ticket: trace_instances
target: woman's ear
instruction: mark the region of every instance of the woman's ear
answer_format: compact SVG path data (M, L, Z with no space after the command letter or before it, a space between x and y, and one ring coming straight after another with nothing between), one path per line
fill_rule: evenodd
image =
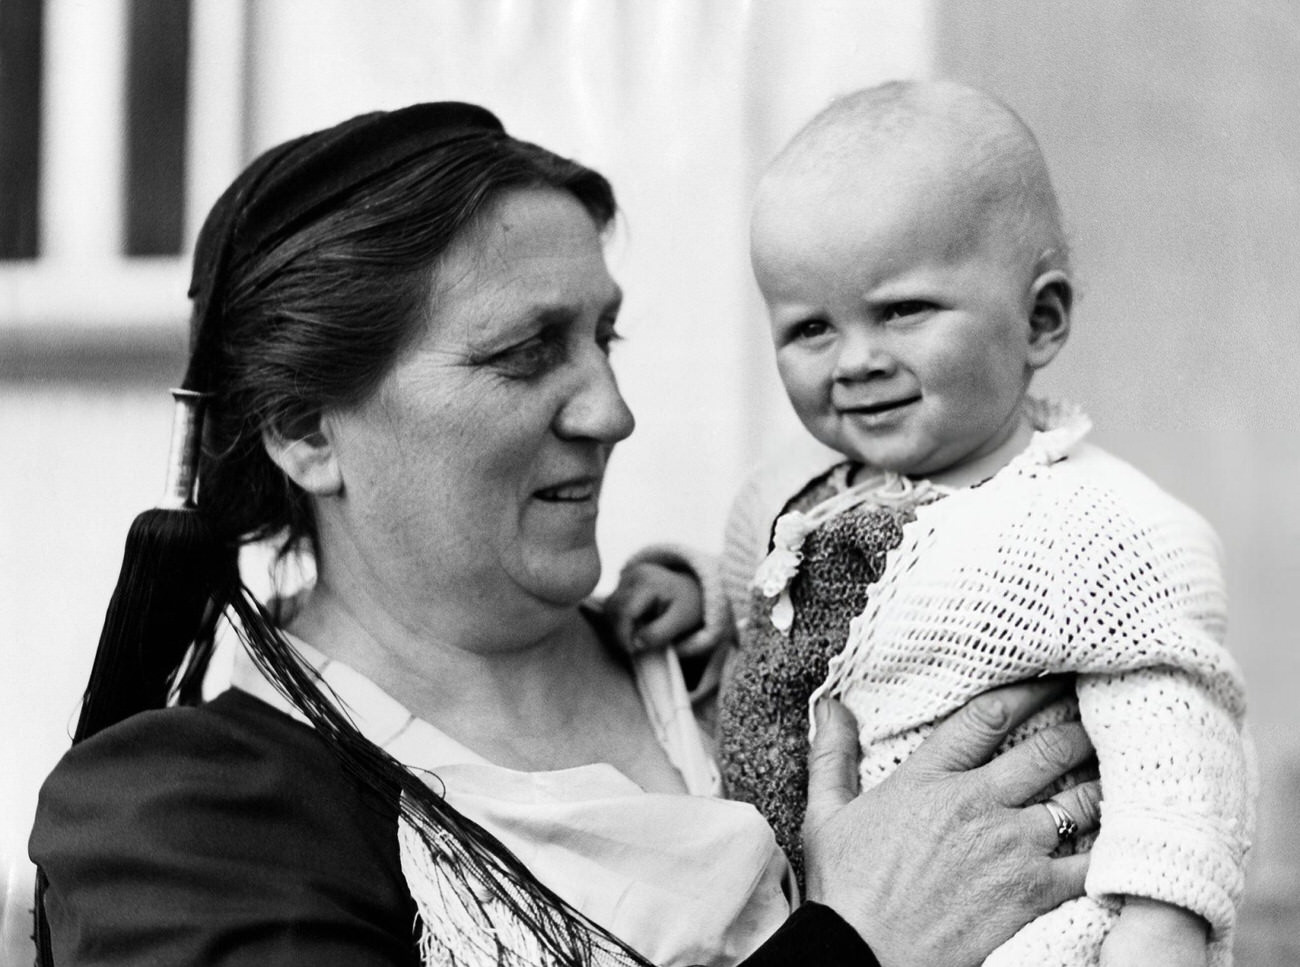
M298 433L288 434L269 428L263 431L263 444L272 461L295 483L306 492L318 497L338 495L342 490L342 476L325 420L318 418L309 423L305 420Z
M1049 364L1068 339L1070 329L1073 294L1073 286L1067 273L1059 269L1051 269L1037 276L1031 286L1031 303L1029 321L1029 364L1032 369L1038 369Z

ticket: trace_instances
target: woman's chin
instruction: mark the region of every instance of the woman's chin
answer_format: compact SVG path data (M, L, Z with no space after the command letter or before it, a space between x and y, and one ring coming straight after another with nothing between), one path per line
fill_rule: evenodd
M533 556L525 562L525 577L520 583L536 597L551 604L561 606L575 606L590 596L595 589L601 574L600 556L594 545L550 554Z

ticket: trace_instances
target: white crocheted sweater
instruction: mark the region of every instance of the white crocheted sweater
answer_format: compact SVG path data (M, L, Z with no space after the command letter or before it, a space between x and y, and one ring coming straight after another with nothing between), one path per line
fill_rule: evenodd
M1241 674L1225 648L1226 597L1217 538L1204 520L1125 462L1081 441L1090 425L1078 412L1037 403L1038 431L1028 449L990 480L919 506L851 631L822 688L842 698L860 723L863 787L878 782L921 742L931 724L990 687L1049 673L1076 673L1079 713L1097 750L1103 783L1103 828L1093 847L1087 889L1091 898L1133 895L1157 898L1199 913L1212 925L1211 965L1231 962L1231 936L1253 821L1255 778L1243 724L1244 696ZM796 487L760 476L740 493L729 521L722 580L735 615L746 615L756 566L766 553L773 517Z

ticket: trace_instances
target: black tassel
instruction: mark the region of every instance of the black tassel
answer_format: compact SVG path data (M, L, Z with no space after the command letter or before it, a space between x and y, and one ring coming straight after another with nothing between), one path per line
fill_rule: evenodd
M165 706L177 673L204 620L224 555L199 513L193 510L145 510L135 519L128 534L121 573L107 612L74 739L76 743L132 714Z

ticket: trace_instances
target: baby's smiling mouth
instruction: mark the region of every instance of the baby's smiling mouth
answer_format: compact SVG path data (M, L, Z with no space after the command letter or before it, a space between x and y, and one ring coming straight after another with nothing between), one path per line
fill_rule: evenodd
M874 416L888 413L918 402L921 398L920 393L908 396L884 401L867 402L849 405L842 405L838 407L841 413L856 415Z

